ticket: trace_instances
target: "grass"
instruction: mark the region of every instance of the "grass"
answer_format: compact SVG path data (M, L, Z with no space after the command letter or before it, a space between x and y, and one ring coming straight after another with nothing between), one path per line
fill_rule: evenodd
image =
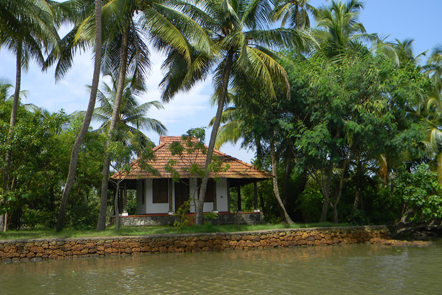
M26 229L20 230L11 230L7 232L0 232L0 240L25 239L50 238L102 237L129 236L137 236L182 233L207 233L220 232L220 233L245 231L266 230L292 228L332 227L341 226L350 226L350 224L335 224L327 222L325 223L297 224L290 225L286 224L241 225L226 225L216 226L212 225L192 226L185 227L180 230L171 226L156 226L134 227L120 227L120 231L116 231L114 226L106 228L106 230L98 232L94 230L83 230L65 229L58 233L53 229L36 229L30 230Z

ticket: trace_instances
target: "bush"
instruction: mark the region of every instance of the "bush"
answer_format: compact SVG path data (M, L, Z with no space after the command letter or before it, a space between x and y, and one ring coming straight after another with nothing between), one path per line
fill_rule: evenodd
M305 223L318 222L321 216L324 199L321 193L318 189L308 187L303 192L300 196L298 200L298 208L302 213L303 218Z
M402 218L406 221L426 221L435 218L442 218L442 187L439 182L437 173L430 171L429 166L425 164L420 164L413 172L404 171L400 173L395 183L395 189L393 195L395 201L402 204Z

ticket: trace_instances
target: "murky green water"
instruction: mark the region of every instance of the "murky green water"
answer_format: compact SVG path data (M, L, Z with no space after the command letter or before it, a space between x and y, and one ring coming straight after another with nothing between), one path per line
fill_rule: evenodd
M192 294L263 294L267 293L280 294L442 294L442 243L427 247L398 247L367 245L357 245L223 252L147 255L131 257L117 257L19 263L0 263L0 294Z

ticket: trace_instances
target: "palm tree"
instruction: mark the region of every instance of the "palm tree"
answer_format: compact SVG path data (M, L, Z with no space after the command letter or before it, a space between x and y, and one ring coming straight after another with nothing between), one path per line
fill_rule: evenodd
M312 33L316 41L315 52L322 55L332 62L340 61L348 50L348 49L357 48L362 40L366 41L377 42L378 38L376 34L367 34L365 28L362 23L358 22L359 11L364 8L361 0L351 0L346 3L332 1L329 7L320 8L315 15L317 23L317 28Z
M152 106L162 110L163 107L160 102L154 101L148 102L140 105L137 101L136 97L144 94L146 90L142 83L133 83L131 79L126 79L121 100L121 108L117 122L118 122L111 135L113 140L119 142L124 146L128 146L134 143L139 144L144 147L150 146L154 146L153 142L139 129L152 130L160 135L164 135L167 131L166 127L159 121L151 118L145 117L145 115ZM103 82L103 91L98 91L98 99L101 106L95 109L93 119L103 122L97 131L110 135L111 129L112 116L114 112L118 84L116 80L112 78L112 87ZM117 214L116 227L118 231L119 225L118 216ZM118 202L116 198L115 204L117 213ZM116 191L118 192L119 183L118 181ZM104 218L106 215L104 210Z
M136 133L138 138L143 138L146 144L151 142L149 138L140 131L141 128L147 131L152 130L161 135L166 134L167 130L165 126L158 120L146 117L145 114L153 107L159 109L163 108L162 104L156 100L139 105L136 97L144 94L146 90L143 84L136 84L132 83L132 79L126 79L125 85L122 97L121 106L121 111L118 120L119 129L124 130L123 134L124 138L116 139L123 141L130 140ZM112 87L103 82L103 90L98 92L97 97L101 107L96 108L94 112L93 119L102 123L98 130L100 132L109 134L110 130L110 124L116 98L117 81L112 78Z
M102 36L101 19L101 0L95 0L95 45L96 51L95 55L93 79L88 107L86 113L81 130L77 137L72 150L68 175L63 193L58 216L56 231L62 231L68 199L75 177L76 168L78 160L78 156L81 146L88 131L92 117L93 111L94 110L100 75L101 57Z
M5 103L5 102L13 99L13 96L10 95L8 90L14 86L7 81L2 79L0 81L0 101L1 103Z
M439 175L439 179L442 183L442 153L439 153L439 145L442 141L442 132L440 128L442 121L441 110L442 112L442 43L441 45L436 46L427 61L427 63L423 68L433 82L433 86L429 94L426 104L426 110L425 114L427 115L424 119L428 126L427 147L430 154L435 155L435 160L433 162Z
M276 85L284 87L288 96L289 88L288 78L285 71L276 60L277 56L270 48L302 44L300 35L291 29L268 29L270 13L271 9L268 2L260 0L249 1L241 0L227 0L209 1L198 1L200 10L192 10L186 4L182 4L182 10L201 22L208 31L213 41L213 54L209 56L196 50L192 53L192 65L188 71L183 71L181 66L185 63L177 52L171 52L163 66L169 70L161 84L163 88L163 100L168 101L176 93L181 90L188 90L196 81L206 77L214 66L213 80L218 106L209 143L205 165L205 171L208 171L211 161L226 97L230 86L234 87L242 79L253 79L258 80L263 84L266 94L270 98L276 98ZM203 207L208 178L208 172L202 181L196 213L196 224L203 224Z
M22 69L27 69L30 59L34 59L39 64L43 65L43 51L57 45L58 39L58 35L53 22L53 15L50 7L46 0L36 0L10 1L4 0L0 2L0 11L1 15L0 24L0 45L15 53L16 57L16 76L14 97L11 112L9 132L10 139L12 139L14 126L15 126L19 101ZM6 168L4 172L4 189L9 190L9 171L11 163L11 151L6 152ZM3 228L3 217L0 217L0 228Z
M220 124L224 124L219 126L219 128L215 146L216 149L220 149L222 145L228 142L236 144L242 136L243 130L244 130L242 122L238 117L238 109L234 106L225 108L223 112L221 117ZM216 118L215 117L210 120L209 127L212 127L214 123Z
M309 13L314 15L317 11L317 9L309 4L310 0L277 0L272 4L274 5L273 14L273 20L276 21L281 20L281 27L285 26L286 24L290 27L298 29L310 29L310 22Z
M427 66L424 68L431 78L435 84L436 85L438 85L440 91L442 91L442 85L441 87L442 79L442 44L439 44L439 45L435 47L427 62Z

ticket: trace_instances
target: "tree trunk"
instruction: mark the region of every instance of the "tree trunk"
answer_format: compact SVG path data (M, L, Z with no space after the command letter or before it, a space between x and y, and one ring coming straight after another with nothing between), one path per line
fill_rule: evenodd
M358 186L356 193L354 202L353 206L354 204L354 209L359 210L361 210L362 206L362 199L360 193L360 189Z
M349 148L346 154L345 160L344 161L344 165L342 169L341 177L339 185L338 193L336 197L336 199L332 206L333 210L333 221L336 225L338 222L338 217L337 208L340 201L340 198L342 194L343 182L345 178L345 176L346 170L350 160L351 153L351 149Z
M275 196L279 204L284 216L285 220L288 224L294 224L287 212L283 203L280 197L280 195L278 186L277 173L278 163L278 159L276 159L275 144L273 140L272 138L270 146L271 150L272 167L273 181L273 187Z
M115 219L116 231L120 230L119 229L119 183L117 183L116 187L116 191L114 200L115 214Z
M320 222L325 222L326 220L328 210L329 202L329 197L331 182L333 174L333 162L330 160L329 168L327 172L327 180L325 188L321 182L320 186L324 197L324 202L321 217Z
M290 177L292 168L292 160L293 156L291 152L288 152L288 155L286 159L286 164L284 178L284 187L283 198L282 198L284 206L287 208L288 206L288 201L290 193L289 192Z
M128 51L128 45L129 25L123 33L122 48L122 53L121 57L117 89L114 105L106 147L105 157L104 161L103 170L102 187L101 192L100 207L100 211L98 220L97 225L97 231L104 230L105 228L106 212L107 202L107 198L109 175L110 162L111 162L110 156L107 150L108 149L118 122L119 121L120 111L121 102L126 78L126 74Z
M226 63L224 70L223 77L223 84L221 93L219 98L218 103L217 111L214 123L212 129L210 140L206 158L205 167L205 175L202 180L198 202L196 210L196 225L202 225L204 221L203 210L205 195L209 176L208 169L212 159L212 156L216 140L217 134L220 124L221 116L223 111L224 103L227 93L230 75L232 65L233 61L233 50L229 50Z
M358 153L357 164L356 172L355 176L356 180L355 182L356 186L356 191L354 203L353 205L355 210L360 210L362 206L361 186L361 180L360 182L361 177L360 176L362 172L361 171L362 167L361 166L361 156L360 152Z
M332 206L333 218L333 223L338 224L338 215L337 208L337 204Z
M19 99L21 84L21 71L22 49L22 41L20 40L17 45L16 66L16 74L15 89L12 108L11 112L9 132L9 143L11 143L13 136L13 129L15 125L16 121L18 107L19 103ZM6 156L6 167L4 173L4 190L6 193L9 189L9 172L12 160L12 150L8 149ZM5 213L0 216L0 230L7 231L7 213ZM6 196L0 202L5 205L6 202Z
M79 134L74 144L71 155L68 175L61 202L59 212L56 230L58 232L62 230L64 221L67 204L70 191L74 182L77 163L78 161L78 156L80 148L88 131L94 110L100 75L101 57L102 38L101 33L101 0L95 0L96 28L96 40L95 44L96 48L95 53L94 71L90 97L88 106L83 124Z

